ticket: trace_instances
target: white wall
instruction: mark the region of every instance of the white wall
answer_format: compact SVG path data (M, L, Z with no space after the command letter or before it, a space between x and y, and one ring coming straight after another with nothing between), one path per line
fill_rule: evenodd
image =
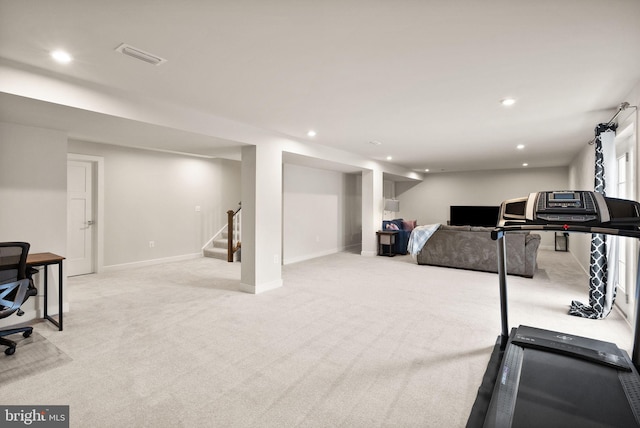
M395 217L407 219L416 219L421 224L446 223L449 219L449 210L451 205L500 205L503 200L526 196L532 192L559 189L566 189L568 185L568 169L564 167L552 168L528 168L504 170L440 173L428 174L423 182L413 186L402 182L396 184L396 196L400 202L400 211ZM541 245L547 247L553 247L553 234L543 232Z
M200 253L201 246L227 222L226 210L237 208L240 199L240 163L236 161L201 158L77 141L69 141L69 152L104 157L104 266L108 267ZM149 241L154 241L154 248L149 248Z
M289 164L284 164L283 196L283 258L284 264L296 262L341 251L348 247L361 244L361 215L360 210L361 192L359 186L359 176Z
M594 190L595 160L595 146L589 145L585 143L585 147L579 152L570 165L569 170L570 189L574 190ZM591 235L587 234L574 233L569 236L570 242L569 249L579 262L585 272L589 272L590 245Z
M0 211L0 241L25 241L31 244L30 253L50 252L64 256L66 252L66 168L67 138L65 133L58 131L24 126L0 122L0 200L2 204ZM27 314L20 319L10 317L0 322L0 325L8 325L27 321L38 316L35 311L42 310L42 291L41 284L37 284L41 291L40 295L30 298L23 308ZM49 309L52 314L57 313L57 267L49 269Z

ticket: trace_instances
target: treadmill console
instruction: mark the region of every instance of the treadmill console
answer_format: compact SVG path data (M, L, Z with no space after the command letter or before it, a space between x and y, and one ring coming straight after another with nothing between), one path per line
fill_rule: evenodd
M600 193L572 191L551 191L537 193L535 210L533 214L535 218L549 222L583 222L600 221L601 213L605 214L609 212Z
M600 193L589 191L544 191L532 193L527 197L508 200L502 203L499 222L498 226L533 224L545 225L554 224L563 224L591 226L615 227L619 228L630 227L636 228L640 223L640 204L634 201L605 197Z

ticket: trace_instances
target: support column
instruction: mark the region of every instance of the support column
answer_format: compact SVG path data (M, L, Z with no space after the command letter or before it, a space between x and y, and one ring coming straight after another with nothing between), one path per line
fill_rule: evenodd
M277 145L266 144L258 146L243 146L242 151L241 180L242 198L242 242L241 287L243 291L256 294L282 286L281 265L282 243L282 151Z
M377 253L377 246L376 231L380 230L382 223L383 195L383 173L379 170L365 170L362 174L362 244L361 255L366 256L375 256Z

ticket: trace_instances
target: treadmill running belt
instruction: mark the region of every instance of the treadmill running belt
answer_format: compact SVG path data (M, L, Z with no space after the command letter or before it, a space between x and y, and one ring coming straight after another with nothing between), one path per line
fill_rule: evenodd
M638 427L637 422L626 397L619 378L619 371L613 368L558 354L532 349L524 349L524 357L520 377L519 388L512 423L514 427L580 427L584 428L599 427Z

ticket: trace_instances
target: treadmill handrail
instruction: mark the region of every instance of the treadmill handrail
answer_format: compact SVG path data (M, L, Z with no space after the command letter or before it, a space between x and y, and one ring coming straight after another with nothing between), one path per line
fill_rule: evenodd
M507 222L503 225L496 226L492 234L492 239L497 240L498 236L497 232L502 231L506 232L513 231L555 231L571 233L573 232L580 233L589 233L631 237L640 239L640 230L636 227L632 225L630 229L599 226L586 226L578 224L573 224L569 223L563 224L535 224L531 223L523 224L510 224Z

